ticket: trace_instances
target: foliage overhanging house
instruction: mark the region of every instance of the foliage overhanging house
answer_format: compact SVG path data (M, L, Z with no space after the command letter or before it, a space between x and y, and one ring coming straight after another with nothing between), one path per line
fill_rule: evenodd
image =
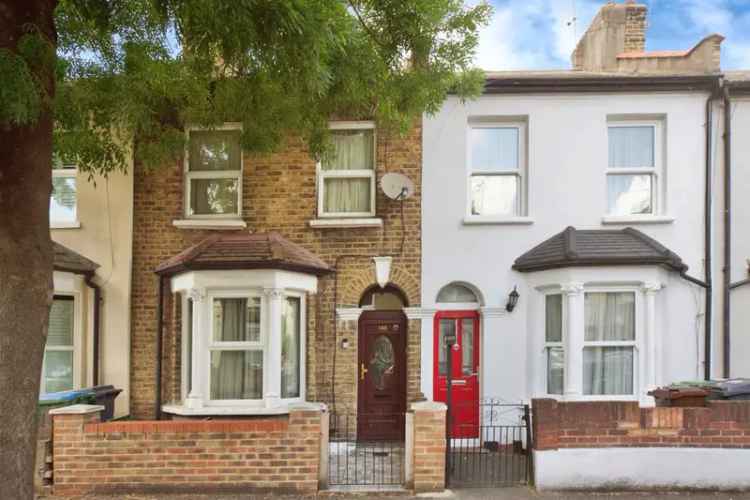
M380 452L399 457L391 485L405 483L419 490L441 489L444 481L445 446L444 406L450 368L454 413L449 435L486 451L536 449L538 481L546 487L583 487L568 481L576 467L626 446L646 451L632 459L654 468L662 458L638 440L613 442L610 452L580 446L575 457L566 455L563 423L575 411L586 423L611 410L639 436L659 430L650 390L675 381L750 375L746 360L750 354L748 273L750 208L750 146L740 138L750 132L750 74L720 71L720 35L710 35L686 52L646 52L646 6L630 3L604 5L577 46L570 71L488 72L484 94L468 103L450 95L436 115L426 116L405 136L390 135L368 121L331 121L334 155L317 163L300 138L290 137L278 153L250 156L242 152L239 127L231 123L214 130L187 129L188 147L181 162L154 170L132 168L132 195L118 235L129 247L115 258L69 245L100 263L133 263L128 279L117 281L98 270L94 282L104 285L103 302L124 299L126 332L106 323L98 353L86 333L76 387L96 380L128 388L116 414L129 414L136 422L98 424L94 410L56 416L82 423L77 434L63 426L60 435L85 447L105 446L107 433L120 432L135 444L148 447L147 433L215 432L241 432L250 443L261 430L281 443L301 440L300 458L271 481L262 461L243 461L244 474L189 472L181 484L186 487L315 489L343 478L330 471L339 452L334 439L404 443ZM487 425L486 403L524 405L533 399L544 401L535 407L534 438L526 434L489 445L477 429ZM87 470L85 456L56 474L56 487L73 492L105 488L75 473ZM396 172L412 180L414 191L399 201L383 195L383 175ZM172 469L147 475L137 487L177 483ZM688 441L663 441L676 461ZM716 478L714 486L738 485L729 475ZM611 476L625 477L613 454ZM115 369L124 358L130 364L128 377ZM657 477L633 485L661 486ZM131 483L111 470L112 483ZM589 487L607 478L591 476Z

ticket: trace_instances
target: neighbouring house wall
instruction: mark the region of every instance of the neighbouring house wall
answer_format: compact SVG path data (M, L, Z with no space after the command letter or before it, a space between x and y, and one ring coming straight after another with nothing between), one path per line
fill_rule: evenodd
M637 489L652 488L743 489L750 488L750 481L743 466L750 457L750 401L710 401L707 407L683 408L662 407L641 409L635 402L560 402L550 399L534 399L533 405L535 485L540 489Z
M113 385L124 390L116 400L115 417L129 414L130 382L130 310L133 196L133 175L132 166L127 166L127 173L112 172L107 179L96 175L91 182L86 173L79 173L77 181L77 209L80 228L51 229L52 239L99 264L94 281L101 286L100 362L99 383ZM93 291L87 289L86 293L92 297L85 300L87 323L85 333L87 368L84 386L93 383L92 365Z
M540 394L533 382L545 373L532 361L542 354L535 342L543 338L541 293L530 285L531 275L514 272L511 267L517 257L570 225L583 229L620 229L629 225L645 233L679 255L689 267L689 275L704 278L704 245L705 111L706 93L676 93L483 96L463 104L456 98L449 98L438 113L424 119L423 228L423 273L422 308L437 308L436 297L440 288L453 281L470 283L482 293L486 307L495 308L492 314L481 313L481 395L516 402ZM467 141L469 119L501 120L508 117L527 120L528 161L526 179L528 217L527 224L466 224L468 189ZM605 169L608 161L607 117L662 116L665 124L665 171L660 178L665 204L664 215L675 220L654 224L633 223L605 224L607 193ZM666 354L662 365L663 383L703 377L703 290L672 273L659 278L665 287L657 293L657 320ZM433 394L433 317L427 317L422 324L422 390L429 399ZM639 271L623 265L618 271L592 267L585 280L593 282L632 281ZM521 296L512 314L503 309L515 285ZM721 282L717 271L715 287Z
M640 4L619 4L609 3L601 8L578 43L571 57L572 64L575 69L593 71L612 71L617 69L617 55L623 52L637 52L645 50L645 45L647 6Z
M750 195L750 143L747 139L750 135L750 96L732 98L732 251L731 274L733 283L750 277L748 261L750 258ZM731 291L731 338L732 342L731 377L750 377L750 303L750 284Z
M90 493L159 492L242 492L263 491L309 493L317 492L321 453L321 409L292 409L289 415L246 420L121 422L99 423L99 411L78 412L75 406L64 409L71 413L54 415L53 459L55 495L78 495Z
M314 253L339 272L319 279L317 295L308 297L307 326L307 399L332 403L332 367L336 360L336 403L340 409L356 408L357 322L338 320L334 339L334 313L336 307L357 307L361 294L375 282L372 256L394 255L390 281L404 291L411 307L420 305L421 228L420 223L421 186L421 127L418 123L405 137L377 132L377 181L376 216L383 219L383 227L361 228L311 228L309 222L317 217L316 165L302 140L289 138L278 153L263 155L244 154L242 217L251 232L274 231ZM141 419L154 416L155 391L157 279L153 271L158 264L211 234L208 230L182 229L173 226L173 221L184 218L183 165L182 161L149 171L136 166L134 192L132 331L132 414ZM164 403L179 397L180 305L166 303L165 308L165 355ZM401 172L416 184L416 194L403 202L404 226L401 221L401 203L386 199L379 187L380 179L386 172ZM408 383L407 401L417 400L419 388L419 321L409 321ZM344 336L350 341L348 351L339 347Z

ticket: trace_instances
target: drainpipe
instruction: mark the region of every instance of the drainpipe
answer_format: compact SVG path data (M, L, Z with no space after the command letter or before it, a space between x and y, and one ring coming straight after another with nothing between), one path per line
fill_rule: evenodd
M99 385L100 347L100 314L101 288L93 281L94 273L85 275L85 284L94 291L94 305L92 351L93 349L93 385L95 386Z
M730 374L731 349L730 314L731 259L731 105L729 89L725 84L723 93L724 107L724 231L724 248L723 287L722 291L723 301L723 378L729 378Z
M713 122L712 103L715 96L713 92L707 97L705 115L706 122L705 141L705 185L704 202L705 206L704 239L704 252L705 282L704 347L704 380L711 380L712 338L712 272L712 153L712 134Z
M157 315L156 344L156 366L155 411L156 420L161 420L162 412L161 413L162 401L162 357L163 315L163 305L164 295L163 276L158 276L158 292Z

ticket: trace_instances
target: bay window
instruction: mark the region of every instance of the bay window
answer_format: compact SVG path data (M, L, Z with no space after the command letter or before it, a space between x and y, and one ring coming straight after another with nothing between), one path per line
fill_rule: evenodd
M659 173L663 156L661 144L662 128L660 121L646 122L622 121L624 122L610 122L608 126L608 141L607 200L608 214L618 216L645 215L655 215L660 211L659 188Z
M282 319L282 354L281 377L281 398L296 398L300 396L300 385L301 353L300 349L301 341L300 337L301 331L301 301L300 297L285 296L284 311Z
M562 294L550 294L545 297L545 346L547 375L546 380L547 394L563 395L564 386L564 362L563 329Z
M185 165L185 198L186 216L194 218L216 218L239 217L241 213L242 166L241 131L238 126L227 125L214 130L188 130L188 148Z
M525 124L519 123L486 124L475 123L470 126L469 133L469 214L473 216L525 216L524 184L525 172Z
M369 122L353 122L349 123L336 123L331 126L332 151L318 163L318 216L323 217L370 217L375 215L375 152L376 148L374 123Z
M635 292L587 292L584 299L585 325L583 356L583 394L588 395L634 395L635 310Z

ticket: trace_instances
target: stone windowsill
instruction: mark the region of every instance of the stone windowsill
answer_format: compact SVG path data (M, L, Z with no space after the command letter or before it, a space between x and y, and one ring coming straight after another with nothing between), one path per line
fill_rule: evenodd
M378 227L382 227L383 223L381 218L370 217L372 218L342 218L320 219L314 219L309 221L310 228L357 228Z
M602 224L606 225L629 224L670 224L674 222L676 218L669 216L645 215L632 215L630 216L606 216L602 217Z
M285 404L274 408L268 408L261 406L255 407L243 406L239 407L235 406L214 406L198 408L190 408L177 404L170 404L162 406L162 411L165 413L183 416L242 416L283 415L288 414L294 406L293 404L289 405Z
M529 225L534 223L534 219L527 216L512 216L508 217L498 216L478 216L470 215L463 218L462 223L465 225Z
M77 229L81 228L81 224L79 220L75 220L73 221L50 221L50 229Z
M244 220L238 219L177 219L172 222L173 226L182 229L198 229L221 230L226 230L245 229L247 225Z

